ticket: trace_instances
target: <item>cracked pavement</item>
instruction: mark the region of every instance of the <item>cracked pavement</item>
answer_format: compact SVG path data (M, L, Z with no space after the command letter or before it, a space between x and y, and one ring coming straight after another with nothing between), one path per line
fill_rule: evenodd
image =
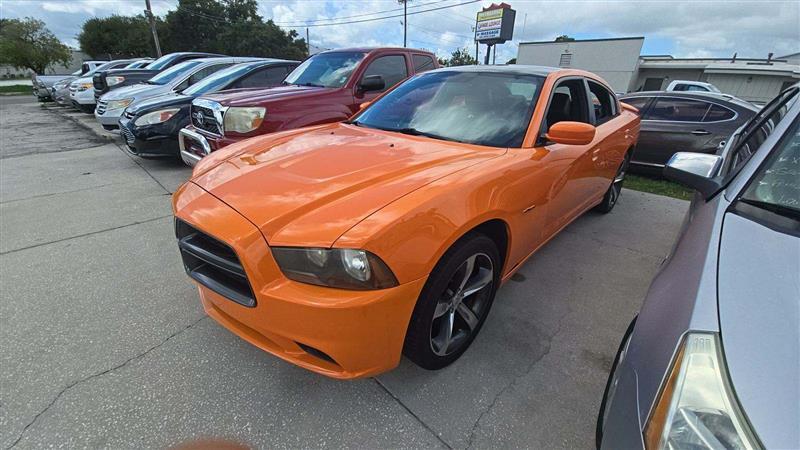
M183 272L172 230L170 195L189 175L189 169L173 161L144 161L125 154L116 135L99 130L92 116L6 97L0 100L0 445L5 448L73 447L112 448L161 448L211 439L244 444L256 448L295 448L300 447L593 448L596 415L607 374L621 335L638 308L651 280L677 233L689 203L626 190L611 215L586 214L543 248L501 289L482 332L460 360L440 372L423 371L404 359L396 370L370 380L336 381L296 368L245 343L204 315L194 288Z

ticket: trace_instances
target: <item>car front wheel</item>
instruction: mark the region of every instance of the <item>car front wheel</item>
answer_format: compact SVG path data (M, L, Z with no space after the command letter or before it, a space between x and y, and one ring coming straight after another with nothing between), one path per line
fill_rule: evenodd
M488 314L499 284L501 261L497 247L493 241L484 235L473 233L464 237L448 250L433 270L416 304L409 326L404 347L404 354L417 365L430 370L440 369L452 363L464 353L479 331Z

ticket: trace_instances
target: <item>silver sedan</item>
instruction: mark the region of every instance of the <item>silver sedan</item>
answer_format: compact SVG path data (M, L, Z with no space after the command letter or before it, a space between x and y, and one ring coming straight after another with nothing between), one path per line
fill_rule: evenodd
M800 83L784 91L728 139L728 143L715 154L676 153L664 169L665 176L697 190L679 239L652 283L638 316L624 335L607 384L597 423L598 447L606 449L746 449L755 448L800 449L800 103Z

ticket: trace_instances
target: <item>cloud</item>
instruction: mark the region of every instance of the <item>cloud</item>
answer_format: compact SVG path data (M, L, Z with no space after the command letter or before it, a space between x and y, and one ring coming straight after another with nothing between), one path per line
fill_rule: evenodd
M589 0L553 1L507 0L517 11L514 41L498 46L497 62L503 62L516 56L519 41L551 40L562 34L583 38L646 36L644 53L670 53L678 57L701 56L727 57L736 52L742 57L766 57L769 52L781 55L800 51L800 3L795 0L772 1L682 0L593 1ZM71 45L77 45L76 38L84 21L94 16L103 17L113 14L133 15L142 13L142 0L1 0L3 17L37 17L44 21L59 38ZM361 16L345 20L359 20L401 13L401 5L392 0L259 0L259 11L262 16L306 36L303 24L318 25L326 19ZM474 52L473 29L475 13L492 2L485 0L477 3L407 16L409 45L434 51L440 56L446 56L459 47ZM383 20L332 26L314 26L309 28L311 43L322 48L361 46L403 45L402 16ZM408 4L410 12L459 3L464 0L417 0ZM162 16L177 4L177 0L152 0L154 12ZM363 15L371 12L397 10L379 15Z

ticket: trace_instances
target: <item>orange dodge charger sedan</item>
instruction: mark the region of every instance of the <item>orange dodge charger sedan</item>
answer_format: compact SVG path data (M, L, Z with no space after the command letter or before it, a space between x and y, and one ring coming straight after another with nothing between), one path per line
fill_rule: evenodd
M174 194L175 228L186 272L197 284L206 313L242 338L275 356L324 375L344 379L375 375L398 366L402 353L424 369L439 369L453 362L469 347L487 316L498 288L534 252L568 224L591 208L608 213L615 205L640 128L636 109L619 103L609 87L601 78L583 71L514 65L506 66L468 66L435 70L414 76L372 102L346 122L293 130L253 138L214 152L199 162L191 179Z

